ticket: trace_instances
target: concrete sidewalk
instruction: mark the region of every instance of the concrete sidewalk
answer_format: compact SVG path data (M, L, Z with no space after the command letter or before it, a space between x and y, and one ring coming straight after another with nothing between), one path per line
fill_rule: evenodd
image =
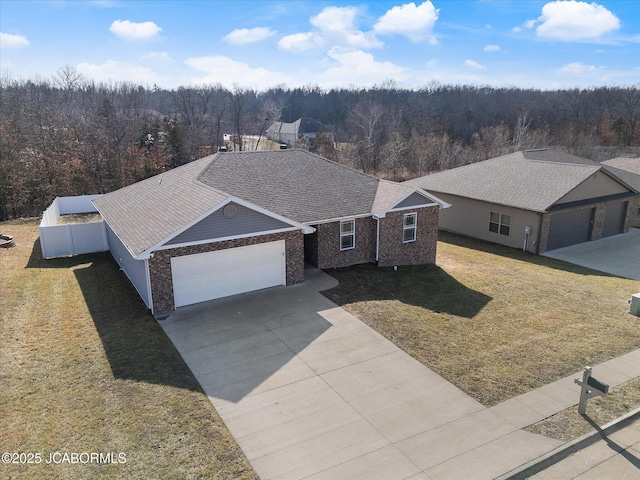
M417 361L317 292L334 286L336 280L317 270L308 270L306 284L276 288L179 309L160 324L176 346L262 480L277 479L491 479L506 475L564 446L562 442L523 431L523 427L577 403L580 389L572 382L581 372L488 409ZM593 375L613 386L640 375L640 350L593 368Z
M520 472L510 477L510 480L522 480L526 479L539 480L578 479L586 480L591 479L599 479L634 480L640 477L640 408L629 414L570 443L559 451L548 454L540 461L532 465L527 466Z

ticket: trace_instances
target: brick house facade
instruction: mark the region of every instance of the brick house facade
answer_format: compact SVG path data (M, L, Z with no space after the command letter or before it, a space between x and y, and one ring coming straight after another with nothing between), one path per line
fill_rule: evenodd
M279 151L225 152L203 158L104 195L93 202L108 225L110 250L150 310L155 313L164 313L179 307L236 294L282 285L292 285L304 281L304 261L321 268L334 268L377 261L381 265L403 265L435 262L438 210L450 206L423 189L375 178L305 151L292 149ZM403 224L404 212L415 212L415 222L408 226ZM405 243L402 236L408 231L418 234Z
M340 250L340 222L334 222L317 225L314 233L306 236L305 241L308 246L305 252L307 262L320 269L331 268L337 268L362 263L375 262L376 226L376 221L371 217L355 218L355 247L347 250ZM310 237L308 241L306 237Z
M302 243L302 231L296 231L250 237L240 239L182 247L157 251L149 261L149 269L153 302L156 311L161 312L171 311L175 308L174 302L173 285L171 265L171 258L189 255L211 252L231 248L240 247L281 240L285 240L286 258L286 280L287 286L304 282L304 263Z
M378 266L434 264L436 259L436 249L438 233L438 206L432 206L414 210L392 212L388 213L384 218L380 219L380 246L378 254ZM417 232L415 241L404 243L403 238L403 214L417 212Z
M435 262L438 228L438 218L439 206L434 206L390 212L380 219L369 217L355 219L356 234L354 249L340 250L340 222L333 222L314 226L317 230L312 234L305 236L305 262L322 269L337 268L364 263L376 263L380 266L431 264ZM404 242L403 237L404 215L408 213L417 213L416 241Z

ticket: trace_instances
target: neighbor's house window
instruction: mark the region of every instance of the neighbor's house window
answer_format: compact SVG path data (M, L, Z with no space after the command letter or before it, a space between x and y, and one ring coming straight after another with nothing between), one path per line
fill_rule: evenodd
M417 232L417 213L409 213L404 215L403 222L403 243L413 242L416 240Z
M510 215L507 215L491 212L490 216L489 231L503 235L508 236L510 235L511 217Z
M355 248L355 219L344 221L340 222L340 250L347 250Z

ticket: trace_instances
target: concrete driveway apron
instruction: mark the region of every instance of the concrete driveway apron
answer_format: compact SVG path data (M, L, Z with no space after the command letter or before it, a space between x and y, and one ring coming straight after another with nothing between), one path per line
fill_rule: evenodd
M640 280L640 228L631 228L628 233L612 236L593 241L578 244L545 252L544 256L561 260L624 278Z
M192 371L258 474L263 479L379 479L494 478L558 446L560 442L526 432L479 403L411 357L354 317L318 293L335 285L337 281L320 271L311 269L305 271L307 281L301 285L270 289L182 308L160 323Z

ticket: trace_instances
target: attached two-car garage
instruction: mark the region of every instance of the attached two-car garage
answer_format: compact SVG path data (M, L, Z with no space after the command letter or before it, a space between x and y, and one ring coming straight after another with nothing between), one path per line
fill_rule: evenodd
M270 242L172 258L171 263L175 308L209 300L280 285L286 285L286 273L285 240Z
M555 214L551 216L547 245L547 250L555 249L588 241L590 240L595 208L586 208L579 210L574 210L562 213Z
M551 250L592 240L594 225L596 214L596 206L554 214L551 216L547 244L547 250ZM624 232L624 229L628 202L614 202L606 204L604 215L604 221L601 227L602 231L596 238L601 238L619 234Z

